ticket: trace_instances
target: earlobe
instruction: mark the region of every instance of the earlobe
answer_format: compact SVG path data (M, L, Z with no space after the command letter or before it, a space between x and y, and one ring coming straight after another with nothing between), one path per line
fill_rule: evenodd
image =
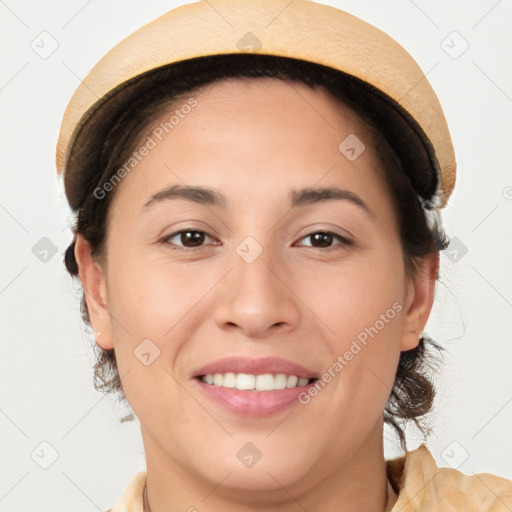
M106 280L104 271L98 262L93 258L90 243L82 236L78 234L76 239L75 248L75 257L79 271L79 276L84 292L91 324L97 345L104 350L112 349L114 345L113 340L110 316L107 305Z
M401 351L411 350L417 347L419 340L427 322L432 308L434 299L435 287L437 280L439 265L439 252L437 251L426 256L421 260L416 277L410 282L406 300L406 308L401 345Z

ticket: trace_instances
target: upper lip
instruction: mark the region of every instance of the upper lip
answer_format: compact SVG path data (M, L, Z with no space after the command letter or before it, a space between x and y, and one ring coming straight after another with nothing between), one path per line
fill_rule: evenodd
M300 378L306 378L310 379L318 377L316 373L309 369L299 364L281 358L275 357L254 358L239 356L233 356L214 361L201 367L193 373L193 377L200 377L208 374L223 373L242 373L258 375L267 374L279 374L294 375Z

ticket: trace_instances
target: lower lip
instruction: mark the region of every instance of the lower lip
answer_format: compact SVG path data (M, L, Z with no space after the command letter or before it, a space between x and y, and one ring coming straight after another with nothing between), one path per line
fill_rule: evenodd
M234 388L228 388L205 383L200 380L196 379L203 393L208 397L231 411L243 416L260 417L271 416L289 408L294 405L299 403L298 395L306 391L314 382L308 384L300 387L266 391L238 390Z

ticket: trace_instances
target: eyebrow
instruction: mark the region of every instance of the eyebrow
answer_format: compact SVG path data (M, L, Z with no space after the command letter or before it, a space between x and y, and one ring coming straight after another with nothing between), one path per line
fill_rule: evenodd
M348 201L364 210L369 216L373 217L373 213L367 204L356 194L348 190L335 187L325 187L321 188L305 188L293 191L291 194L291 206L294 207L317 203L332 200L344 200Z
M175 199L183 199L203 205L215 207L226 208L228 203L226 196L215 190L200 186L186 186L177 184L162 190L152 196L149 201L144 204L143 210L149 209L153 205L160 202ZM308 187L291 191L290 196L291 208L313 204L331 200L343 200L348 201L364 210L369 216L373 217L373 213L367 204L357 195L349 190L335 187L326 187L318 188Z
M144 210L157 203L162 201L176 199L183 199L205 205L225 208L227 205L226 197L222 194L214 190L199 186L193 186L173 185L153 195L148 202L145 203L143 207Z

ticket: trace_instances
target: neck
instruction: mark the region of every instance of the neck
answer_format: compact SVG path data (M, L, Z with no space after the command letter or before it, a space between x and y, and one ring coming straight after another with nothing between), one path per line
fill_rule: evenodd
M147 467L147 485L145 489L144 512L171 512L175 511L202 512L219 512L227 510L236 510L242 512L295 512L300 509L315 512L330 510L338 512L353 512L361 510L380 512L388 512L398 498L388 483L382 441L382 425L377 425L360 447L346 460L343 465L330 473L326 473L321 463L301 481L285 487L276 482L265 492L234 489L229 486L229 473L223 482L209 482L189 473L167 455L163 455L153 439L143 433ZM315 481L314 472L320 477Z

